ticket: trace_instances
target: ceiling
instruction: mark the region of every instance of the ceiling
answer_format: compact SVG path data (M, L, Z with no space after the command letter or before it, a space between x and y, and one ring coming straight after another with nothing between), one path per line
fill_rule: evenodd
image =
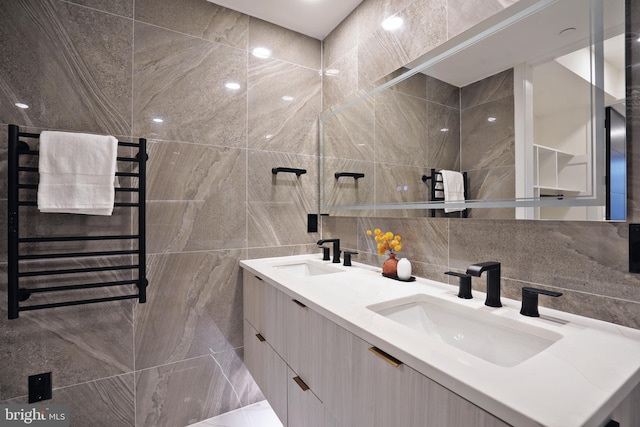
M335 28L360 4L363 0L207 0L213 3L252 16L317 39L322 40Z

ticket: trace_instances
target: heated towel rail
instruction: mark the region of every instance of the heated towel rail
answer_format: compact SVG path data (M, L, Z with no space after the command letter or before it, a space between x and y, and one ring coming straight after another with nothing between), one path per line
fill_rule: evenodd
M9 125L8 132L8 319L18 318L19 312L42 309L130 299L137 299L141 303L146 302L146 248L145 244L146 226L146 139L140 138L137 143L118 141L119 147L130 147L131 151L139 149L134 157L118 157L118 180L132 182L130 187L116 186L116 200L114 207L137 209L137 234L95 235L45 235L44 231L33 235L38 227L30 226L29 221L35 222L34 215L66 215L68 219L73 216L77 219L81 215L59 214L40 214L29 208L37 205L36 198L38 165L34 160L39 154L25 140L33 142L39 138L39 134L23 132L15 125ZM69 293L75 295L77 291L88 292L92 289L137 285L137 294L126 288L115 295L97 296L92 292L90 298L68 300ZM64 298L49 302L26 305L20 305L34 294L57 293ZM67 260L94 260L87 265L77 268L62 267L51 263L63 263ZM86 283L88 275L105 273L110 274L112 280ZM116 250L104 250L103 245L120 247ZM21 217L25 220L26 226L20 227ZM28 230L29 237L20 236ZM120 201L129 194L129 200ZM59 284L67 280L72 284ZM57 285L50 287L51 281Z
M443 180L441 172L437 172L433 167L430 172L430 176L424 175L422 177L422 181L426 183L429 179L431 181L430 190L431 201L445 201L444 194ZM467 192L467 172L462 172L463 177L464 193L465 201L468 197ZM460 211L460 215L463 219L468 217L468 209L464 209L463 211ZM435 217L436 211L435 209L430 209L430 217Z

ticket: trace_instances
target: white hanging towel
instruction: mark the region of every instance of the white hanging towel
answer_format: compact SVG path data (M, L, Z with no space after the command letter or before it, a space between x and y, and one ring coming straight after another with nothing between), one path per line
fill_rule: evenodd
M440 172L442 176L445 205L450 202L457 202L465 200L464 193L464 179L462 173L456 171L446 170L441 170ZM445 208L445 213L460 211L464 211L464 208Z
M39 180L37 197L38 209L42 212L69 213L93 215L112 215L115 194L114 185L116 168L118 140L112 136L64 132L43 131L40 136L39 153Z

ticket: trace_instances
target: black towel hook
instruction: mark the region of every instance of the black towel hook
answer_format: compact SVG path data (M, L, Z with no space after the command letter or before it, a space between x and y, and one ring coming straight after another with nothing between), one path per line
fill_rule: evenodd
M298 177L303 174L304 174L308 173L306 169L293 168L283 167L276 167L272 168L272 174L276 174L280 172L295 173Z
M364 175L366 174L362 173L340 172L336 172L334 175L335 179L337 179L341 177L352 177L356 180L357 180L366 176Z

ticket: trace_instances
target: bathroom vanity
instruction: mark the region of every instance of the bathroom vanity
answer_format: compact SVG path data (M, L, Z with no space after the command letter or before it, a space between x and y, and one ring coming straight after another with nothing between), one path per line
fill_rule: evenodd
M474 291L474 299L459 299L456 286L420 278L413 282L402 282L382 277L380 269L355 262L351 268L324 260L317 254L241 261L243 276L245 364L285 426L508 426L604 426L613 420L621 426L640 426L640 331L541 307L539 318L520 316L520 301L503 298L500 309L484 306L484 294Z

